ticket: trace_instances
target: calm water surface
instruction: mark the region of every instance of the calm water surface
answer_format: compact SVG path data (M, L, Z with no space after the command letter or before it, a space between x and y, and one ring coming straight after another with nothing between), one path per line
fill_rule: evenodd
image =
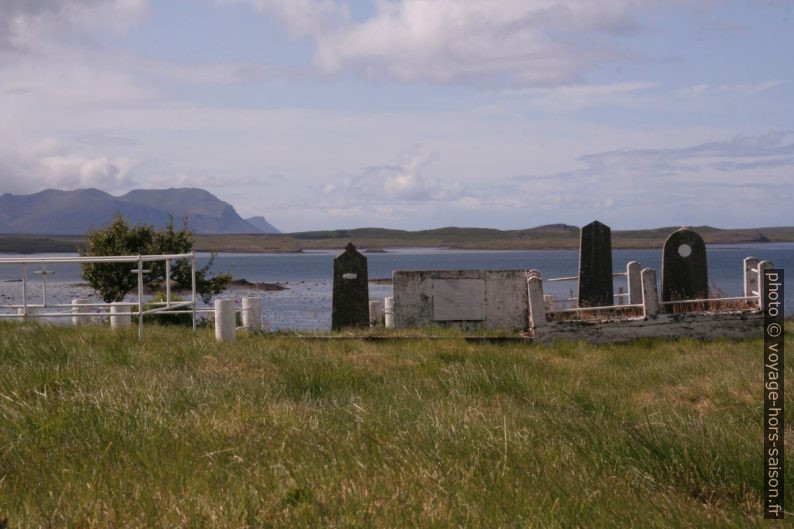
M273 328L324 329L330 326L332 259L340 252L308 251L300 254L219 254L215 260L212 270L218 273L225 273L254 282L284 283L288 290L263 293L265 316ZM423 248L419 249L397 249L382 253L367 254L370 279L390 278L394 270L527 269L539 269L544 278L577 275L578 250L494 251L467 251ZM708 250L709 281L727 296L741 295L742 260L750 255L771 261L779 268L794 270L794 243L767 243L747 245L709 245ZM628 261L638 260L642 267L661 268L661 249L655 250L613 250L613 263L616 272L623 272ZM81 282L79 267L74 265L49 266L56 273L48 278L49 284L62 285ZM5 291L16 286L10 282L20 278L19 265L1 265L0 270L0 283L4 283ZM544 283L546 291L564 297L576 290L576 282ZM794 275L785 283L786 315L794 315ZM382 298L392 294L391 285L371 284L370 291L371 298ZM625 285L625 279L615 278L615 289ZM238 298L246 292L238 290L225 296ZM199 255L199 265L208 262L209 255ZM33 274L34 268L28 274L40 282L40 276Z

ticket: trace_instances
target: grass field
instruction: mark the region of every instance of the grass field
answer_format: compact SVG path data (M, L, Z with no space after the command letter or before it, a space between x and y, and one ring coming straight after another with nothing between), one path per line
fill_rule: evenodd
M147 327L144 342L100 328L53 327L11 323L0 325L0 517L9 516L9 529L32 527L384 527L588 527L768 527L761 516L762 474L762 341L651 341L596 347L579 342L549 346L469 344L453 336L441 341L337 342L306 341L294 336L244 337L231 344L217 345L207 329L195 335L183 329ZM794 426L794 403L788 400L786 422ZM788 486L786 504L794 507L794 487ZM786 475L794 476L790 458Z

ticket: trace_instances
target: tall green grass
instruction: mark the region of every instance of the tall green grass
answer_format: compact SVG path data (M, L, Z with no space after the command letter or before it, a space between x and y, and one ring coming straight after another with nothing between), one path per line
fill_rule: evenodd
M0 518L9 515L9 527L550 527L762 527L762 341L651 341L596 347L574 341L551 346L470 344L452 335L443 340L378 342L304 340L296 336L244 337L231 344L215 344L210 331L147 326L145 340L104 329L0 324ZM794 507L792 487L787 488L786 504ZM794 424L790 402L785 421Z

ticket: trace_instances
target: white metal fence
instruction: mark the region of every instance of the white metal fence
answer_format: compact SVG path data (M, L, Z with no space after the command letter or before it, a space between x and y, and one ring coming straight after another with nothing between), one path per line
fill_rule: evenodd
M625 297L629 297L629 303L618 302L612 305L596 307L581 307L559 308L554 305L558 303L577 302L577 298L557 299L544 295L539 273L536 269L530 272L528 280L533 279L537 282L535 286L528 284L530 299L530 312L534 309L536 313L535 323L544 321L547 314L551 316L568 313L581 314L591 311L613 311L617 309L642 309L644 317L653 316L661 309L667 306L675 306L683 312L688 311L685 306L691 306L692 311L701 312L710 306L715 307L728 302L745 302L748 310L763 310L762 288L763 270L775 266L771 262L748 256L743 262L743 295L727 297L708 297L700 299L687 299L667 301L660 301L658 296L655 271L651 269L640 270L639 264L633 261L628 263L626 272L613 273L613 277L625 277L627 281L627 292L614 295L619 300ZM570 281L578 281L578 275L545 279L549 282Z
M75 323L106 314L110 316L112 324L114 318L128 318L137 317L138 335L142 338L144 316L154 314L192 314L192 328L196 330L196 313L201 312L212 312L212 309L201 309L197 307L196 260L195 253L182 254L121 256L71 257L34 257L0 258L0 266L19 266L21 277L21 303L0 304L0 318L72 318ZM138 265L130 271L137 276L137 300L133 302L104 303L87 300L74 300L70 303L50 303L47 296L47 276L52 273L46 265L69 264L79 264L93 263L128 264ZM151 272L144 268L144 263L163 262L165 267L165 300L160 302L146 302L144 294L144 276ZM172 297L170 279L172 264L176 260L188 260L191 268L191 295L188 301L174 301ZM42 290L42 303L33 303L29 298L29 272L36 267L42 267L32 272L41 276Z
M605 308L616 309L642 308L641 295L640 266L638 262L632 261L627 264L627 272L614 272L611 276L625 279L626 283L625 292L622 286L613 297L617 302L607 307L578 307L578 297L571 297L559 299L551 295L544 296L548 314L561 313L577 313L591 311L604 310ZM546 279L545 282L578 282L580 276L566 276Z

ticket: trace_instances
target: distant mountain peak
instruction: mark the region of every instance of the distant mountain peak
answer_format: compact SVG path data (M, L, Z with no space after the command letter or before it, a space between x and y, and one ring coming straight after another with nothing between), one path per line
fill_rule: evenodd
M221 200L206 190L197 188L137 189L117 197L95 188L68 190L49 189L27 195L0 194L0 233L19 234L81 234L88 230L107 224L116 213L134 223L143 223L163 227L171 216L175 219L188 218L188 228L199 234L259 233L263 231L243 219L230 204Z
M263 216L253 216L245 219L248 223L264 233L278 234L282 232L268 222Z
M554 224L549 224L538 226L534 228L530 228L533 230L542 231L562 231L564 232L579 231L579 227L562 223L558 223Z

